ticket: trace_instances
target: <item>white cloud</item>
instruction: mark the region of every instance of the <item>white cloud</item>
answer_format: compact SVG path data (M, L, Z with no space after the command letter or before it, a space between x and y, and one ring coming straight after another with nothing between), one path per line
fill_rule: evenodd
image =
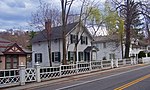
M30 21L31 15L31 13L35 11L39 5L39 0L0 0L0 28L3 29L7 29L15 27L21 27L19 26L26 27L28 26L28 23L26 22ZM51 3L54 7L58 8L61 8L60 1L61 0L41 0L42 2L46 2ZM79 0L76 1L78 2L74 2L73 6L76 10L79 6L80 4L81 3L77 1L81 1Z
M0 27L4 29L16 27L18 26L19 28L20 26L24 27L29 24L26 22L29 21L31 14L31 12L33 12L39 4L37 3L39 2L34 2L38 0L1 0L0 3L0 9L1 7L0 11L1 15L0 13Z

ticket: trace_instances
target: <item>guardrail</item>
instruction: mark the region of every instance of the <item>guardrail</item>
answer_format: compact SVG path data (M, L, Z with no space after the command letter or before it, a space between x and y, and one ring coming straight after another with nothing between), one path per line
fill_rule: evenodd
M110 69L116 67L118 67L126 65L131 65L135 64L135 60L131 59L125 59L121 60L117 59L115 60L111 59L113 60L98 60L87 62L76 62L76 64L65 65L61 65L57 67L39 67L41 66L37 63L35 64L35 68L24 68L26 67L22 65L18 67L20 68L19 69L1 70L0 71L0 88L5 87L17 85L25 85L25 83L32 82L41 82L41 81L53 79L58 78L74 75L81 74L81 73L85 73L98 70L106 69Z

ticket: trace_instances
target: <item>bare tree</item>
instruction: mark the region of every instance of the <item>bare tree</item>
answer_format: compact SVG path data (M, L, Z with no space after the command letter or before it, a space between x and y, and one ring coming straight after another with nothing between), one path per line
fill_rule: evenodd
M125 24L125 35L126 33L125 37L126 35L125 44L125 58L128 58L129 56L129 50L131 42L131 30L134 30L134 27L131 26L134 26L134 20L137 19L138 16L140 15L144 15L148 16L148 14L146 13L144 13L140 10L142 10L141 7L145 7L146 9L145 5L146 6L142 1L128 0L123 0L120 2L117 0L113 0L113 4L114 2L116 6L116 9L120 12L118 13L122 16L120 17L123 17L125 21L124 26ZM121 2L123 1L124 3Z
M66 55L66 30L67 28L66 27L69 14L71 7L74 1L75 0L61 0L61 4L62 16L62 30L63 44L63 57L62 64L67 64L66 57L67 53Z
M51 5L53 4L49 4L45 2L43 2L40 0L39 1L40 5L39 5L37 10L35 11L37 12L32 13L32 15L31 22L29 24L39 30L40 30L43 36L47 40L48 48L49 56L48 54L49 58L50 66L52 66L51 53L51 33L52 35L51 30L52 25L54 27L60 25L61 25L61 17L59 9L56 8Z
M37 10L36 11L32 13L31 18L31 22L29 23L31 27L32 26L39 30L44 30L45 26L45 22L49 19L51 20L51 23L53 27L60 25L61 25L61 14L58 8L53 7L53 6L50 2L49 4L45 2L43 2L40 0L39 1L40 5L39 5Z

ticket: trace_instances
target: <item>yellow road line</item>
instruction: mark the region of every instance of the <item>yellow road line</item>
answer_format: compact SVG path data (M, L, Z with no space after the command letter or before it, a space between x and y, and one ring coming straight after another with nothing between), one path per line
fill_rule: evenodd
M128 83L124 85L114 89L115 90L122 90L129 87L130 86L134 85L135 84L148 78L150 78L150 74L147 75L142 77Z

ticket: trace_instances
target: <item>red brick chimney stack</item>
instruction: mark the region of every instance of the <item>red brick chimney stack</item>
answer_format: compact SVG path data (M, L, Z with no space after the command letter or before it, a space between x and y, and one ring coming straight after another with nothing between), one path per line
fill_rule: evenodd
M48 35L52 34L51 33L51 20L49 18L45 23L45 29Z

